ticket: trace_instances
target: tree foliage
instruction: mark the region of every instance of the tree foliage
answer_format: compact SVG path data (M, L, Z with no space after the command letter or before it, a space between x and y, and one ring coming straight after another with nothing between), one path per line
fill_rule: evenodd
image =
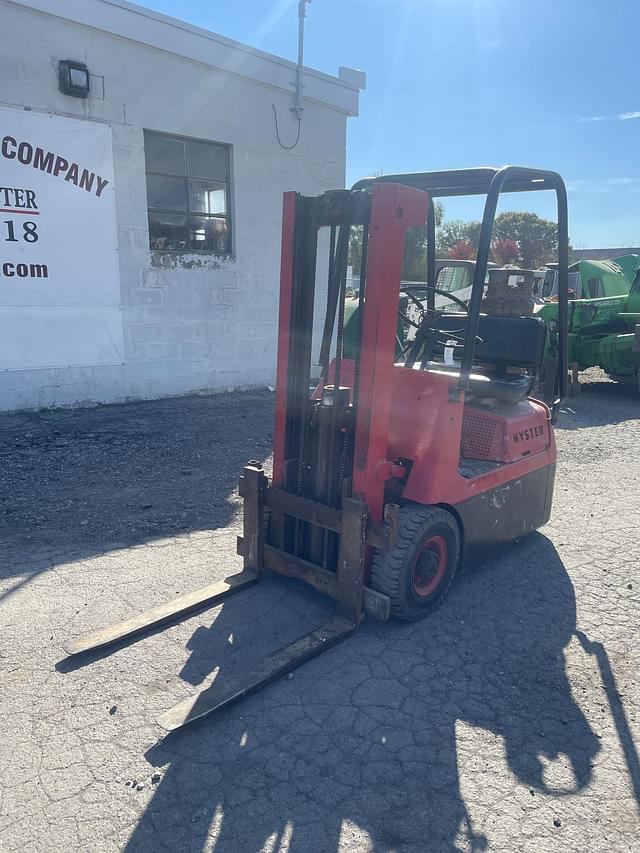
M410 229L406 232L402 278L411 281L426 281L427 236L426 227L415 229ZM440 201L434 199L434 215L436 228L441 226L444 216L444 210Z
M419 281L426 281L426 227L415 229L408 229L405 236L404 253L402 276L402 280Z
M462 260L471 260L476 258L476 248L467 240L461 239L452 247L448 251L448 257L453 259Z
M450 220L442 223L437 233L436 246L438 257L448 257L451 249L461 242L469 243L475 250L478 246L481 223L477 221L466 222L461 220Z
M420 281L426 281L426 227L414 229L408 229L406 233L404 251L404 256L402 276L403 280ZM352 266L355 275L359 275L362 249L362 226L351 227L348 264ZM436 228L442 224L444 214L443 205L435 199L434 204L434 213Z
M492 260L501 265L518 264L525 268L535 269L557 259L558 243L557 224L530 212L505 212L496 217L493 231ZM436 256L440 258L449 257L463 259L472 259L476 257L481 227L481 221L444 220L444 208L437 199L434 203L436 227ZM426 228L408 230L406 237L402 277L407 280L426 281ZM354 274L359 274L362 245L362 226L351 228L349 252L349 263L353 268Z
M558 244L557 223L541 218L537 214L530 212L505 212L496 217L493 233L494 239L505 239L515 241L519 247L520 260L523 267L529 269L535 269L553 261L557 260Z
M558 242L557 223L542 218L531 212L505 212L496 217L493 230L493 260L500 264L519 263L525 268L535 269L557 259ZM459 220L444 221L439 230L437 240L437 253L439 257L450 256L451 249L461 242L470 244L474 249L474 258L478 246L481 227L481 221L466 222Z
M491 259L496 263L501 266L511 265L516 263L519 258L520 252L520 246L515 240L504 238L496 238L491 245Z

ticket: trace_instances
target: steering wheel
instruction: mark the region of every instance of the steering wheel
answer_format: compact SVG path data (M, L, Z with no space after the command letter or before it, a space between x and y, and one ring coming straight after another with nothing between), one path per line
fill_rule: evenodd
M408 286L401 289L420 310L420 322L416 323L402 311L398 311L402 320L416 329L414 338L401 347L400 358L405 358L405 367L412 367L419 360L424 364L430 360L435 345L446 347L449 342L455 341L458 345L463 346L465 342L466 332L466 323L460 329L452 330L439 328L439 320L447 313L439 309L431 308L425 308L423 304L411 291L419 288ZM465 315L465 320L469 313L467 304L447 290L442 290L438 287L425 286L420 286L420 290L439 294L459 306ZM482 338L476 335L476 343L482 343Z
M411 318L406 311L398 309L398 314L403 323L416 329L413 339L402 341L398 338L400 352L398 357L403 358L409 353L406 363L407 366L412 366L418 358L419 353L423 351L427 340L431 341L429 349L436 343L446 344L446 340L454 340L461 344L464 343L464 327L455 332L438 329L438 321L444 314L443 310L425 308L424 303L414 295L414 291L433 293L443 296L461 308L464 314L468 316L468 309L465 302L448 291L426 285L401 286L401 294L406 294L409 300L419 309L419 322Z
M412 295L412 290L422 290L442 296L458 305L462 309L463 313L468 314L468 309L467 304L461 299L449 291L427 285L423 285L413 286L409 285L401 288L401 292L407 293L413 301L418 302L420 301Z

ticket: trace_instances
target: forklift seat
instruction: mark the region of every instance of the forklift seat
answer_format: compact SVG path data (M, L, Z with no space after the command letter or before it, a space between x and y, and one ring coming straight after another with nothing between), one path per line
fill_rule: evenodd
M526 398L531 392L537 372L542 364L545 343L546 327L540 318L479 315L478 340L475 347L473 371L469 378L469 390L468 399L493 400L508 404L515 404ZM438 327L445 338L447 331L460 336L466 326L467 314L446 312L438 320ZM459 370L455 367L436 362L431 362L425 367L432 372L442 372L459 377ZM437 358L445 348L436 346L433 351ZM461 346L455 348L456 356L463 351ZM516 368L519 372L509 372L507 368Z
M479 318L478 339L475 349L474 363L493 366L503 369L514 367L536 370L542 365L544 351L546 328L543 321L536 317L521 317L499 316L481 314ZM466 327L467 314L446 312L437 320L439 329L445 332L458 333Z

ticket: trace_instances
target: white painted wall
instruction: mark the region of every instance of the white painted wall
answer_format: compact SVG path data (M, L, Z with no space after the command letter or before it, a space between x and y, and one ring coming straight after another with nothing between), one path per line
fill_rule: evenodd
M119 259L126 362L119 366L0 372L0 410L113 401L272 384L275 370L282 192L293 189L309 195L344 186L346 126L347 115L357 113L358 91L352 83L311 71L305 73L305 109L300 142L292 152L278 147L271 105L276 104L284 142L295 139L296 124L292 115L294 66L290 63L117 0L0 0L0 103L110 123L113 133ZM144 128L231 144L234 259L224 261L209 255L174 256L149 252L143 138ZM62 95L56 86L59 59L75 59L86 62L92 74L92 95L87 101Z

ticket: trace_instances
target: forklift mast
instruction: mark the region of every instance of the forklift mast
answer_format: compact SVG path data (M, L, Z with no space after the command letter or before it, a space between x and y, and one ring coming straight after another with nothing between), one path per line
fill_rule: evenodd
M385 475L388 471L387 449L395 343L395 323L387 321L397 313L406 229L425 226L429 203L426 192L393 184L379 184L370 193L341 191L310 199L288 192L284 199L273 485L338 507L346 484L353 496L367 504L370 518L379 523L382 519ZM342 346L349 237L351 226L363 227L359 304L367 308L362 312L355 361L348 366L350 386L340 384L347 379L343 370ZM331 383L318 400L310 399L309 390L312 382L312 345L316 283L318 232L323 226L330 229L328 268L327 311L320 357L324 384ZM317 427L330 426L327 450L317 460L313 451L314 408L322 410ZM336 352L330 365L329 349L333 340ZM313 470L316 461L323 471ZM334 430L337 424L342 440Z

